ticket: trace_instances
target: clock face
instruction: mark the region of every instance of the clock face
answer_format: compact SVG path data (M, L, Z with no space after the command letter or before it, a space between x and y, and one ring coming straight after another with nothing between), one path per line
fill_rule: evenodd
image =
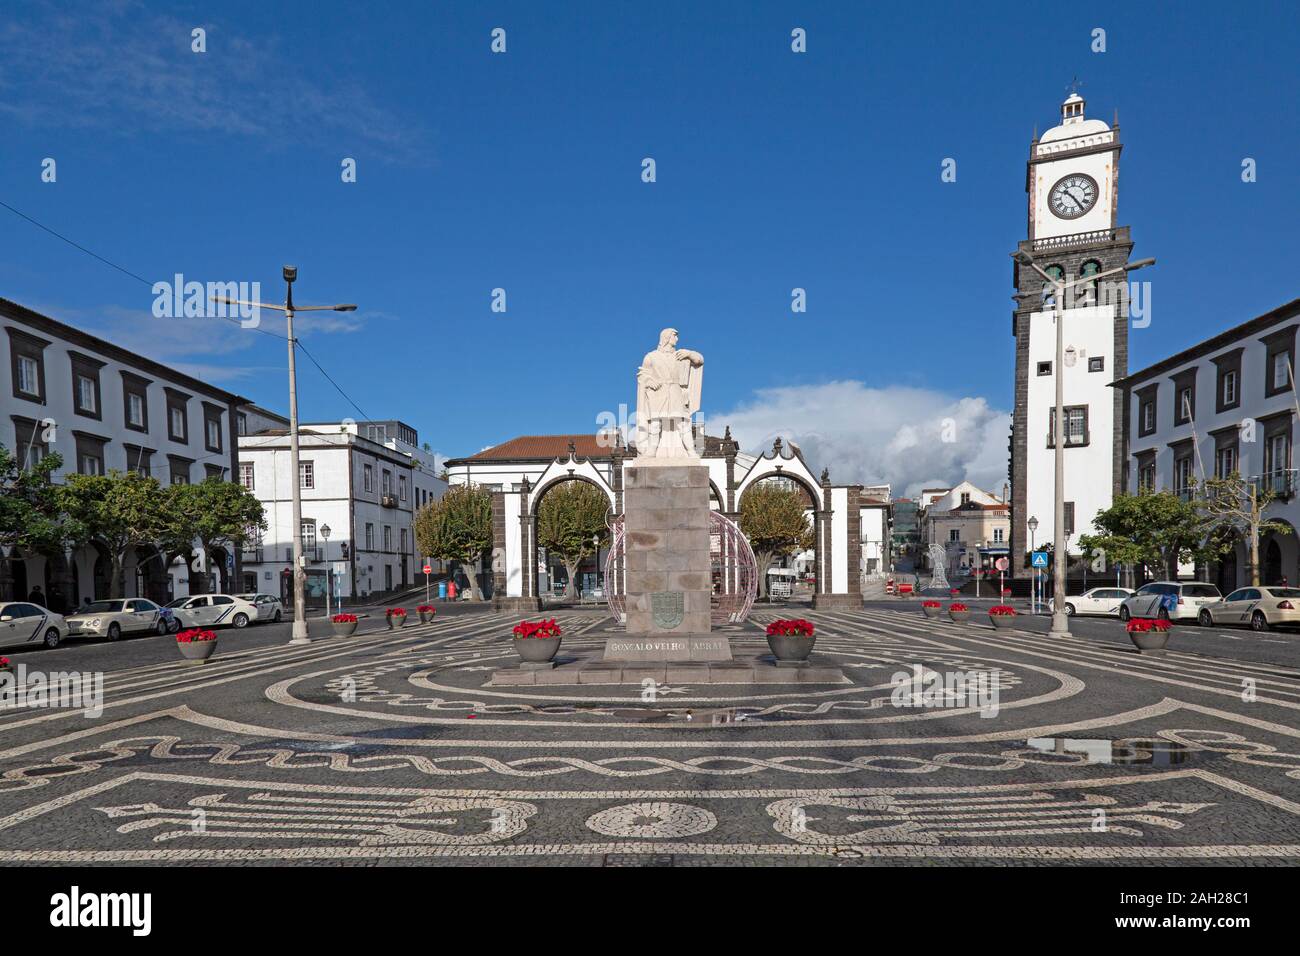
M1064 177L1053 186L1049 195L1049 206L1053 214L1063 219L1076 219L1088 212L1096 203L1098 196L1098 187L1096 181L1086 174L1072 174Z

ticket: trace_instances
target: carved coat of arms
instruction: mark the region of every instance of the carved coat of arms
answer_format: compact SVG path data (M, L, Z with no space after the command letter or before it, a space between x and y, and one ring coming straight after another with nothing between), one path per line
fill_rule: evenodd
M684 604L683 594L679 592L652 592L650 596L652 619L656 627L667 630L678 627L683 620Z

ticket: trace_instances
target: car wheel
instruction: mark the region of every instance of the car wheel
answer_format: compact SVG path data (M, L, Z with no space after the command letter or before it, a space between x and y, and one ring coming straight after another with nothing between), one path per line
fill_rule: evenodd
M1065 606L1065 611L1066 615L1071 617L1076 614L1076 609L1073 604L1067 603Z
M168 634L168 622L164 619L160 618L154 625L154 634L161 636Z
M280 623L282 619L282 612L278 609L274 612L273 619L273 623Z
M179 619L173 616L168 623L168 631L173 634L178 633L181 627L181 623Z
M247 615L241 612L234 615L232 619L232 624L236 629L241 629L247 626L249 619Z
M1206 610L1200 610L1198 617L1198 622L1201 627L1209 628L1214 626L1211 614Z
M1119 617L1121 621L1126 622L1130 620L1131 615L1127 605L1121 605L1119 612Z
M107 633L108 641L118 641L121 637L121 630L119 625L115 622L110 624Z
M44 634L44 645L46 648L53 649L59 645L61 637L57 628L52 627Z
M1252 616L1251 621L1251 629L1257 632L1267 632L1270 626L1264 614L1260 611L1255 611Z

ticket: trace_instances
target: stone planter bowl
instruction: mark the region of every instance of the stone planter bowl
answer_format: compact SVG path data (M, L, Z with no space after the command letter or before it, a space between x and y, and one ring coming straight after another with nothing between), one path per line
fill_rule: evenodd
M347 622L335 622L331 621L330 624L332 631L335 636L350 636L356 632L359 622L355 621Z
M187 663L197 665L204 664L212 656L216 649L217 639L207 641L177 642L176 646Z
M1013 615L996 615L990 614L989 618L993 626L1000 629L1012 627L1017 617Z
M969 609L962 611L955 611L949 608L948 613L951 620L955 622L964 622L969 620L971 613Z
M405 626L407 618L407 616L401 616L393 615L386 618L389 629L399 629Z
M1129 631L1128 636L1139 651L1165 651L1170 635L1169 631L1150 630L1145 632Z
M513 638L514 649L522 661L530 663L545 663L551 661L558 651L562 640L561 636L547 638Z
M767 643L777 661L802 661L808 658L815 644L816 636L808 637L781 635L767 635Z
M421 625L422 624L427 624L434 618L434 614L430 612L418 612Z
M928 607L922 604L921 608L925 616L929 618L936 618L940 615L941 608L937 607Z

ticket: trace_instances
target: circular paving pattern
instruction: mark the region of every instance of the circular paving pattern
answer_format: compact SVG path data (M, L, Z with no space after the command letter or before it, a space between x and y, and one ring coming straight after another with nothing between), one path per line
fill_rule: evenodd
M717 818L709 811L690 805L659 802L642 802L618 806L596 813L587 819L586 824L590 829L606 836L647 839L660 839L679 838L703 834L717 827Z

